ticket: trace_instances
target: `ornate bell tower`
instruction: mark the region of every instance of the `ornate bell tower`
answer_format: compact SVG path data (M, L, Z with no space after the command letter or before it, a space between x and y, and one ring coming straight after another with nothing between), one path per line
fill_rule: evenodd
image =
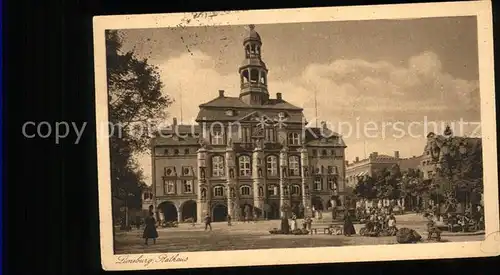
M255 25L249 25L247 34L244 40L243 44L245 52L245 58L240 67L239 70L241 84L240 99L244 102L251 105L261 105L269 99L269 94L267 88L267 76L268 70L261 58L261 50L262 42L259 34L255 30Z

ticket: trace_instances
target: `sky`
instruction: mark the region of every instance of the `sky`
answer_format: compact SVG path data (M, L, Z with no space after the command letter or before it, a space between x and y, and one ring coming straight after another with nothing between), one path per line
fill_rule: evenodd
M399 150L401 157L421 156L425 143L425 136L430 131L441 133L447 124L453 127L457 135L480 136L480 114L477 27L475 17L445 17L420 19L357 21L256 25L255 29L262 38L262 58L268 68L268 89L272 97L281 92L283 99L302 108L307 119L313 125L325 120L329 127L343 135L346 145L346 160L353 161L355 157L364 158L371 152L390 155ZM199 109L198 105L209 101L218 96L218 90L224 90L227 96L239 96L238 68L244 58L243 39L247 31L245 26L239 26L166 28L122 30L124 51L133 51L138 58L147 58L149 63L158 67L164 87L164 93L175 101L167 110L171 118L175 117L184 123L192 123ZM149 183L151 172L150 156L137 156Z

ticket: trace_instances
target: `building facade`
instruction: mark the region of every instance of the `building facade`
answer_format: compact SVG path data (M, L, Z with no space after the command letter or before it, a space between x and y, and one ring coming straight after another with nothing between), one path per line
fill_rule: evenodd
M233 220L253 218L276 219L291 211L300 216L309 214L312 208L325 209L335 201L337 205L343 205L344 195L344 181L345 145L341 136L327 128L325 122L319 127L308 127L301 108L288 103L280 92L272 99L268 90L268 69L261 58L262 39L251 25L243 42L244 60L239 68L240 82L240 93L238 97L229 97L221 90L217 98L201 105L196 121L198 125L178 125L174 119L173 127L159 132L152 140L153 186L154 199L153 206L157 211L160 219L183 221L192 217L201 222L206 215L210 215L215 222L225 220L229 214Z
M357 157L355 161L351 163L346 162L346 184L351 187L355 187L359 180L365 176L372 176L378 172L384 169L388 169L397 164L402 172L406 171L410 169L418 169L420 168L422 156L415 156L408 158L401 158L399 152L400 151L395 151L393 156L378 154L378 152L372 152L368 158L361 160Z

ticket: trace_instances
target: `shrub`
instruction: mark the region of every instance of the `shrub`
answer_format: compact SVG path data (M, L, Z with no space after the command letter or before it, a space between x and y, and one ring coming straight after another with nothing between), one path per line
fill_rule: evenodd
M411 243L415 243L421 240L422 238L415 230L408 228L400 228L396 234L397 242L403 244Z

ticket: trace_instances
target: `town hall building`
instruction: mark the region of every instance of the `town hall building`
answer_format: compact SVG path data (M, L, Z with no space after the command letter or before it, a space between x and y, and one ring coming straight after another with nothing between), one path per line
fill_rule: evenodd
M239 68L240 92L239 97L227 97L222 89L216 98L200 105L195 125L180 125L174 117L173 126L157 133L152 140L152 187L153 199L149 208L155 210L160 220L180 222L193 219L199 222L208 214L215 221L225 221L229 214L233 220L254 219L278 219L286 213L295 213L299 218L310 214L314 210L327 210L333 205L340 209L344 205L345 151L346 146L341 136L327 128L326 123L322 123L320 127L308 127L302 109L286 101L286 93L277 92L275 98L271 98L268 88L268 69L262 58L262 40L252 24L248 29L243 44L244 59Z

